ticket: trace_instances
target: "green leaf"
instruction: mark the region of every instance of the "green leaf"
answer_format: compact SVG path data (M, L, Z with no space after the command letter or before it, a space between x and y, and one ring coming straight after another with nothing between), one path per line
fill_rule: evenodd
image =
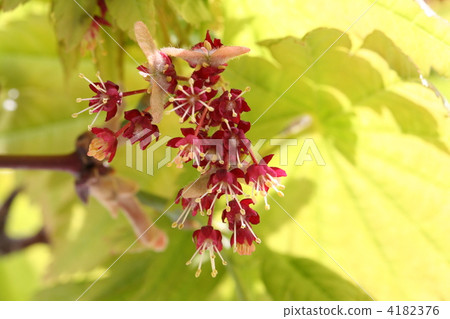
M4 11L9 11L14 9L18 6L27 2L29 0L2 0L0 3L0 9Z
M111 0L107 2L108 9L111 15L116 22L117 26L122 30L128 33L131 38L134 38L134 26L135 22L140 21L144 22L153 34L156 28L155 21L155 8L153 0L137 0L127 1L115 0Z
M202 0L169 0L170 4L175 11L187 22L190 24L197 26L201 23L213 20L212 19L212 15L210 11L208 1Z
M301 75L317 56L316 46L323 46L333 38L324 36L324 29L309 32L301 41L291 37L264 43L273 55L276 66L257 58L242 58L230 65L224 76L237 87L252 86L252 92L245 96L252 110L245 119L255 123L249 133L253 142L260 138L293 138L297 146L289 146L284 142L289 151L284 156L276 145L265 150L279 155L271 164L287 170L285 195L283 199L268 200L273 210L261 214L261 225L255 226L255 231L270 248L280 253L303 258L312 258L340 274L345 274L304 232L296 223L300 225L377 300L412 300L448 298L450 250L446 235L450 231L448 214L450 185L449 154L449 128L441 102L432 91L415 81L411 82L399 71L410 62L409 58L398 54L385 60L382 52L400 52L393 41L383 41L385 48L381 52L378 45L372 50L338 42L259 119L260 115ZM311 162L307 157L299 158L305 139L312 139L319 156L307 149ZM301 127L295 126L299 118L310 118L309 123ZM281 274L273 273L273 282ZM280 165L280 160L287 161L287 166ZM295 218L296 224L285 212ZM319 165L321 158L326 166Z
M273 253L268 252L263 260L262 269L262 277L268 292L274 300L330 301L347 300L372 300L360 288L345 280L326 267L312 260L305 258L295 258L290 256Z
M226 1L225 8L226 22L233 22L240 19L251 18L248 22L246 32L227 33L233 40L225 39L229 42L244 44L250 47L258 54L265 54L265 52L257 48L256 43L267 38L277 38L289 35L297 37L301 37L310 30L321 27L328 27L346 30L355 22L351 29L347 33L358 40L363 39L375 30L379 30L389 35L393 42L417 64L422 72L427 75L432 67L442 74L448 76L450 75L450 65L446 62L450 49L450 26L445 20L434 17L428 17L415 1L403 0L379 0L365 14L361 16L374 2L373 0L354 1L350 0L335 1L331 2L327 0L312 0L291 2L269 1L256 5L251 1ZM237 6L241 10L236 10Z
M91 26L93 13L96 8L96 1L83 0L76 2L74 1L54 0L52 7L52 17L54 21L55 32L59 47L60 57L65 69L66 74L71 74L71 72L78 64L81 52L81 44L90 26Z
M18 105L15 110L10 111L0 108L0 147L3 152L7 150L18 153L52 153L71 152L74 147L74 143L67 143L67 139L74 141L79 134L84 131L88 123L86 118L75 121L69 115L81 107L75 102L77 95L72 89L79 89L85 85L80 79L75 80L73 88L64 78L54 41L49 35L53 32L47 17L49 7L41 4L36 10L28 10L28 6L24 6L23 11L17 10L17 14L4 28L0 33L0 81L2 92L2 98L8 98L7 92L12 89L17 90L19 95L14 101Z
M111 268L106 276L98 281L80 300L207 300L216 286L220 284L223 277L223 271L219 270L217 277L213 279L209 274L209 265L205 262L203 272L199 278L194 277L195 267L188 267L184 264L190 257L187 252L185 243L190 242L190 246L194 247L191 240L191 234L183 231L173 231L170 235L171 242L167 251L160 253L145 252L137 253L128 252ZM36 300L73 300L79 297L101 273L89 281L76 281L66 284L60 284L42 291L37 295ZM111 258L105 267L109 266L120 256L117 254ZM201 287L201 289L194 288Z
M415 79L419 79L417 66L413 63L411 59L396 46L392 40L381 31L376 30L365 38L362 47L373 51L378 53L382 58L386 60L392 69L394 69L401 78L407 80Z
M54 21L57 40L62 43L66 51L72 51L79 47L80 44L92 21L88 14L92 15L93 12L96 7L96 2L87 0L78 1L79 5L74 1L70 2L62 0L54 0L52 10L52 14Z

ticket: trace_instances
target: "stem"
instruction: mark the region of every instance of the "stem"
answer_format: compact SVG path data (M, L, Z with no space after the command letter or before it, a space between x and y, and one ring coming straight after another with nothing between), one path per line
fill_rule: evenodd
M210 216L209 214L208 220L208 224L206 225L211 226L212 226L212 223L213 213L212 211Z
M208 110L205 106L205 109L204 109L200 120L195 131L194 135L197 136L204 123L204 121L206 117L206 115L208 111Z
M82 167L82 163L77 153L71 153L73 154L63 155L39 156L34 156L4 155L0 155L0 168L25 169L29 169L33 170L40 169L63 171L71 173L75 175L81 171Z
M129 122L126 124L118 130L115 134L116 137L119 137L129 126L130 128L130 123L132 122Z
M252 149L250 148L248 148L250 156L251 156L252 160L254 163L254 164L258 164L258 162L254 154Z
M13 252L22 250L34 244L41 243L47 244L49 242L44 230L42 229L36 234L32 236L26 238L16 239L12 239L8 237L4 234L1 234L0 239L0 256L8 254Z
M187 81L190 79L188 77L182 76L178 76L177 74L176 78L177 80L182 81Z
M123 97L132 95L146 93L147 91L147 89L139 89L141 90L137 90L124 92L122 94Z

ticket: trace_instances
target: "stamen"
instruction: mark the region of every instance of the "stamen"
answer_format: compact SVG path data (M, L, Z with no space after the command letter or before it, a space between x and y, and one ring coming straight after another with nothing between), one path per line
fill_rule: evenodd
M184 119L188 113L189 112L189 108L187 108L185 112L181 118L180 117L180 122L181 124L184 120Z
M209 249L210 253L210 259L212 271L211 275L213 278L216 277L216 276L218 272L215 267L215 259L214 250L214 246L211 245Z
M195 277L199 278L198 277L200 276L201 272L201 268L203 260L204 255L202 252L201 255L200 260L197 271L196 272ZM203 247L206 245L204 244L201 246ZM205 250L201 251L204 252L204 251Z
M203 247L203 245L201 246L196 250L191 258L186 263L186 265L190 265L195 257L200 251Z
M106 92L106 87L104 83L104 82L100 76L100 72L98 70L96 74L96 75L102 85Z
M85 75L81 73L80 72L79 77L84 79L93 86L104 93L106 93L106 90L95 84L85 76L83 76Z
M224 265L227 265L227 263L224 259L220 252L216 246L214 246L214 248L218 255L222 261L223 266Z
M89 110L89 114L93 114L96 110L104 106L104 104L103 104L99 102L100 103L97 103L94 105L90 107L94 109Z
M209 41L205 40L204 43L204 47L209 51L213 50L212 49L212 47Z
M234 223L234 234L233 232L234 238L234 243L233 252L237 252L237 240L236 223Z
M91 124L89 126L88 124L88 129L91 130L95 122L98 118L100 114L100 112L98 112L95 117Z
M199 102L208 109L208 111L212 112L213 110L214 112L214 108L209 105L203 101L201 100L197 101Z
M270 209L270 206L267 201L267 197L265 196L264 195L265 209L268 210Z
M236 98L236 99L242 97L243 95L251 90L250 87L247 87L244 89L245 90L241 92Z

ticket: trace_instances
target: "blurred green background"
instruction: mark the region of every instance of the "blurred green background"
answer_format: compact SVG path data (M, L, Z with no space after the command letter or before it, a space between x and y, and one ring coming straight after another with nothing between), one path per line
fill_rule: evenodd
M132 25L139 20L147 24L160 47L169 46L189 47L202 40L208 29L226 45L240 45L252 48L249 55L230 62L223 76L235 88L251 87L252 91L244 96L252 109L243 119L254 123L249 135L250 140L287 138L297 140L299 144L289 146L287 166L280 165L279 147L268 142L263 145L260 154L276 153L273 164L287 170L285 198L269 199L272 209L266 212L260 202L257 207L262 222L253 229L263 241L252 256L237 256L227 247L223 253L229 265L219 267L219 275L213 280L206 270L199 279L194 277L195 270L184 265L195 250L191 239L192 229L180 231L169 228L179 209L174 206L156 225L168 233L170 244L166 251L157 254L136 243L84 296L81 300L370 300L370 296L377 300L450 300L450 194L449 111L445 96L450 97L450 23L450 1L428 1L440 18L411 0L380 0L370 8L374 1L330 0L279 1L229 0L137 0L133 1L107 0L109 27L104 27L132 58L100 29L95 48L89 47L85 37L91 24L89 16L72 0L2 0L0 16L0 154L63 154L73 152L75 140L93 119L86 114L74 120L70 116L83 106L74 102L76 98L91 96L87 84L76 75L81 71L92 79L98 69L104 78L120 83L124 90L142 89L146 84L134 69L146 59L133 40ZM37 244L19 252L0 256L0 300L75 300L112 264L136 238L124 215L114 219L93 197L85 207L75 195L72 177L63 173L0 170L0 204L17 185L25 188L13 204L7 226L8 236L17 237L31 235L44 226L50 239L50 245ZM182 170L163 167L150 176L125 165L125 151L122 147L113 163L119 174L139 183L141 199L149 216L155 219L172 203L177 191L198 174L187 166ZM304 141L312 138L327 165L321 166L315 161L296 162ZM164 135L179 136L179 126L175 116L167 116L159 126ZM100 13L95 1L84 0L78 2L91 15ZM295 81L294 85L260 118L262 113ZM129 97L126 106L131 108L139 102L139 97ZM187 69L182 61L174 61L179 70ZM366 13L342 36L367 8ZM163 158L162 148L155 158Z

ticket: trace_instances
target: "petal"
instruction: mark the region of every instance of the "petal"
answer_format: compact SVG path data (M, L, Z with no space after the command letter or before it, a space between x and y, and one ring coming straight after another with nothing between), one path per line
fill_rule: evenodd
M208 182L210 178L211 173L206 173L196 180L190 184L185 187L182 194L183 198L197 198L203 195L207 192L208 188Z
M275 177L283 177L287 176L286 172L284 170L277 167L271 167L272 170L275 171L275 172L277 176Z
M124 114L125 119L132 121L136 118L140 117L141 115L140 111L136 109L131 109L133 110L126 111Z
M182 133L185 137L188 135L194 135L195 131L193 128L182 128L180 129Z
M179 146L178 143L178 142L183 139L180 137L175 137L168 141L166 145L169 147L176 148Z
M154 62L155 56L158 52L155 42L152 37L146 25L141 21L135 22L134 28L136 39L141 49L144 53L149 63L149 67L152 69L154 66Z
M268 155L263 158L262 159L259 164L260 165L268 165L268 164L271 160L273 158L274 154L270 154Z
M113 110L107 112L106 116L105 121L106 122L110 120L116 115L117 111L117 109L113 109Z
M166 54L170 56L177 57L181 58L185 60L190 64L195 66L207 61L207 59L204 53L195 51L177 48L169 47L165 48L162 48L161 51Z
M249 52L250 50L249 48L238 46L223 46L211 53L211 66L217 67L218 66L225 63L229 60L234 58L238 56Z
M152 90L150 98L150 113L153 118L153 123L158 124L161 120L163 115L166 95L166 93L162 87L155 81L153 79L151 80L152 86Z

